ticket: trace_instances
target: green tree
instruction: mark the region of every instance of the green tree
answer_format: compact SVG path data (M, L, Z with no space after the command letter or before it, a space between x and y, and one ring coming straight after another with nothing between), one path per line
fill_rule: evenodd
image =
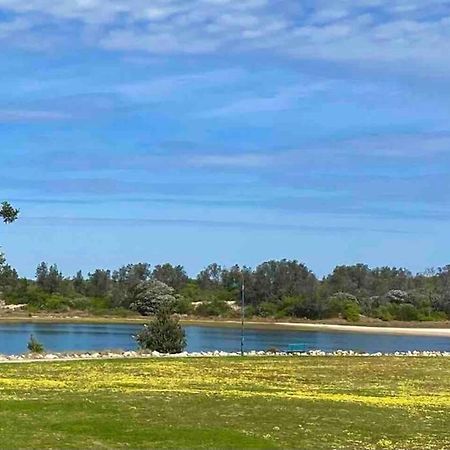
M201 289L214 289L220 287L222 280L223 270L221 266L216 263L212 263L200 272L197 277L197 282Z
M337 292L331 296L328 300L327 309L327 313L329 317L335 317L340 316L349 321L355 322L359 320L359 316L361 311L358 300L355 296L349 293L345 292Z
M33 335L31 335L27 345L28 350L32 353L43 353L45 350L43 344L38 341Z
M0 253L0 293L3 295L8 295L12 291L16 289L19 283L19 277L17 271L7 264L6 259L4 254Z
M182 352L186 346L186 340L185 333L177 319L171 317L170 311L167 307L163 307L158 310L157 316L154 319L144 326L142 330L135 338L138 344L142 349L172 354Z
M73 286L76 293L81 294L85 294L86 288L85 283L86 285L83 274L81 270L79 270L76 275L72 280Z
M248 302L256 305L259 303L267 301L274 302L279 302L285 297L308 296L313 296L317 286L317 280L315 276L304 264L294 260L288 260L284 259L279 261L271 260L260 264L253 272L248 290L246 280L246 289Z
M56 264L49 266L44 262L40 263L36 270L36 282L39 287L46 292L52 294L59 291L64 279L62 273L58 269Z
M185 287L189 279L185 271L184 267L180 265L174 266L168 263L161 265L156 265L152 273L152 277L156 280L160 281L175 289L178 293L183 287Z
M92 273L88 273L88 279L86 283L86 290L88 295L93 297L104 298L109 294L111 287L112 282L111 277L111 272L108 270L97 269Z
M150 265L146 263L139 263L137 264L129 264L120 268L112 273L112 278L113 282L112 293L112 302L114 306L129 308L135 297L137 286L143 282L149 280L151 274Z

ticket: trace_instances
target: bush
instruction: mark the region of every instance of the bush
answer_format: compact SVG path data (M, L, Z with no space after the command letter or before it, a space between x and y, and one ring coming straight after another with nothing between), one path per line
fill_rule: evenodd
M231 307L224 301L216 299L212 301L203 303L197 306L195 310L195 313L201 316L207 317L216 316L220 316L229 315L232 311Z
M287 296L282 298L282 302L277 306L278 309L275 315L276 318L291 317L296 317L307 318L312 319L317 318L317 312L314 306L314 302L312 298L306 298L302 296Z
M400 304L396 303L391 303L381 307L377 309L376 314L380 319L386 320L412 321L425 320L434 320L434 317L429 308L424 308L418 309L413 305L409 303ZM443 317L438 315L437 317Z
M418 317L420 321L440 321L447 320L447 316L445 312L439 311L434 311L430 308L423 308L419 310L419 312Z
M358 304L350 301L344 304L342 316L348 321L352 322L356 322L359 321L360 315L360 308Z
M276 315L277 311L277 306L275 303L269 302L262 302L258 307L257 312L258 310L258 315L262 317L272 317Z
M178 320L171 317L170 312L168 308L161 308L157 313L156 317L146 325L145 324L143 329L135 338L140 348L147 350L156 351L163 353L180 353L186 348L186 342L185 333Z
M178 314L191 314L194 310L193 306L191 301L182 297L178 297L173 307L174 312Z
M376 311L375 312L375 317L377 317L384 321L390 321L394 320L394 317L391 312L388 306L387 305L383 305L383 306L378 307Z
M257 309L252 305L248 305L246 306L245 307L245 317L253 317L257 315ZM240 314L240 311L239 312Z
M347 320L353 322L358 321L361 310L359 303L357 298L351 294L343 292L337 292L328 299L327 312L328 317L342 317Z
M43 344L36 340L33 335L31 335L27 345L28 350L32 353L42 353L44 352L44 348Z

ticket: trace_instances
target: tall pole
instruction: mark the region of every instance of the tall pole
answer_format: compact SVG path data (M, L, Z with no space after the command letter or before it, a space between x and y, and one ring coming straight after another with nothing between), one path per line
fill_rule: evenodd
M244 356L244 331L245 311L245 283L244 278L242 275L241 296L241 356Z

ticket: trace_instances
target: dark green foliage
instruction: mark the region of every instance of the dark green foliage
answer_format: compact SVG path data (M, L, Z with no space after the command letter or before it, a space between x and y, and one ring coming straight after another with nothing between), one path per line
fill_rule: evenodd
M276 304L271 302L262 302L258 307L256 310L257 311L257 315L263 317L273 317L277 314L278 308Z
M82 271L80 270L73 279L72 281L74 290L79 294L85 294L86 290L86 283L84 279Z
M152 278L162 282L176 290L178 293L188 283L189 279L182 265L173 266L167 262L166 264L160 265L156 265L152 273Z
M208 266L194 279L189 280L182 266L157 265L152 271L148 263L130 264L114 271L98 269L90 273L85 280L80 270L73 278L64 278L57 266L42 262L36 270L36 281L20 278L15 270L7 264L4 257L0 254L0 298L8 303L26 303L32 311L40 310L59 311L82 310L95 314L137 311L144 315L155 314L161 304L168 304L172 312L205 316L234 317L239 313L229 305L240 304L240 287L245 281L246 305L246 315L279 318L287 317L316 320L332 318L341 318L351 321L359 320L361 315L385 320L422 321L450 319L450 265L415 275L405 269L384 267L372 269L363 264L336 267L330 275L320 280L303 264L294 260L267 261L253 269L236 265L226 269L215 263Z
M359 321L361 312L358 304L352 302L348 302L344 304L342 316L348 321L353 322Z
M341 317L349 321L354 322L358 321L361 311L358 299L354 295L344 292L337 292L328 299L326 313L328 317Z
M180 353L186 348L186 342L185 333L177 319L171 317L169 308L161 307L157 313L154 319L145 325L143 329L135 338L140 348L147 350L156 351L163 353Z
M32 335L31 335L27 345L28 350L32 353L38 353L36 354L42 353L44 352L44 348L43 344L36 340L34 336Z
M194 310L195 314L203 317L224 316L229 315L232 311L231 307L224 301L219 299L215 299L203 302L197 306Z
M2 202L1 204L0 213L0 218L2 218L3 222L6 223L11 223L17 220L20 211L12 206L10 203L6 202Z
M63 277L56 264L49 266L43 261L37 268L36 273L36 282L39 287L44 291L51 294L59 291L63 282Z
M174 313L184 315L193 314L195 309L191 301L181 296L177 296L177 297L174 304L173 305L173 311Z
M88 278L85 284L85 291L89 297L104 297L108 296L112 286L111 271L107 270L98 269L91 273L88 274Z
M198 274L197 279L198 284L201 289L210 289L219 288L222 282L223 270L221 266L215 263L209 265L203 270Z
M137 287L142 283L150 279L151 274L150 265L146 263L139 263L137 264L129 264L120 268L112 273L112 279L113 283L110 294L112 299L112 304L117 307L129 308L132 302L134 301Z
M252 278L251 283L246 283L246 290L249 303L257 303L265 301L275 301L287 297L313 295L317 285L317 280L313 273L303 264L296 261L290 261L286 260L276 261L271 260L260 265L255 269Z
M17 271L10 266L10 265L6 263L6 259L4 255L0 253L0 294L7 296L16 290L19 284L19 277Z

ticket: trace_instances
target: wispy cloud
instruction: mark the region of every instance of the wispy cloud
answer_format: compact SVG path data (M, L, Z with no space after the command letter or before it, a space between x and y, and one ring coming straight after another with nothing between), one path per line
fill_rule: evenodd
M267 167L273 162L275 158L267 154L248 153L246 154L210 154L193 156L186 158L186 162L192 166L218 168L252 168Z
M228 69L200 72L177 75L170 75L163 77L156 77L153 79L145 81L137 81L130 83L110 86L106 90L126 97L135 102L143 102L167 100L173 97L179 96L180 90L197 91L202 91L207 89L230 84L243 77L246 73L243 69Z
M239 99L234 101L227 105L208 111L203 112L200 116L211 117L271 112L278 112L288 110L300 106L301 100L327 90L333 85L332 81L307 83L281 87L274 94L263 96L261 95L257 96L253 95L249 96L244 94Z
M337 157L347 155L352 158L357 157L372 157L403 158L407 159L422 158L428 159L443 154L450 155L450 132L446 131L438 131L434 132L394 133L384 133L363 135L356 138L331 140L313 145L308 148L299 149L300 153L308 150L312 152L327 153ZM289 154L289 156L295 156L295 151Z
M46 121L58 121L68 119L71 117L69 114L62 112L56 111L34 110L26 110L4 109L0 109L0 122L6 123L11 122L23 122Z
M48 217L24 217L22 221L24 225L37 226L60 226L64 225L75 226L123 226L127 227L134 226L140 227L159 226L187 226L199 228L212 228L216 229L225 228L233 228L243 230L263 230L271 231L276 230L310 234L311 233L339 233L358 232L362 230L362 227L343 226L316 226L281 223L246 222L232 221L223 221L192 219L134 219L92 217L62 217L50 216ZM365 231L393 234L412 234L407 230L388 228L375 228L368 230L366 227Z
M450 13L448 2L441 0L430 0L425 3L420 0L369 0L360 2L323 0L308 4L292 0L275 4L266 0L228 1L198 0L154 0L151 4L136 0L74 2L70 0L53 1L47 0L30 0L24 3L13 0L0 0L0 9L9 15L0 28L0 38L19 44L31 35L38 36L45 29L48 42L78 39L80 44L122 51L141 51L158 54L209 54L221 52L246 52L260 49L297 58L344 62L400 63L409 60L413 65L430 64L449 71L450 59L446 50L449 35Z

